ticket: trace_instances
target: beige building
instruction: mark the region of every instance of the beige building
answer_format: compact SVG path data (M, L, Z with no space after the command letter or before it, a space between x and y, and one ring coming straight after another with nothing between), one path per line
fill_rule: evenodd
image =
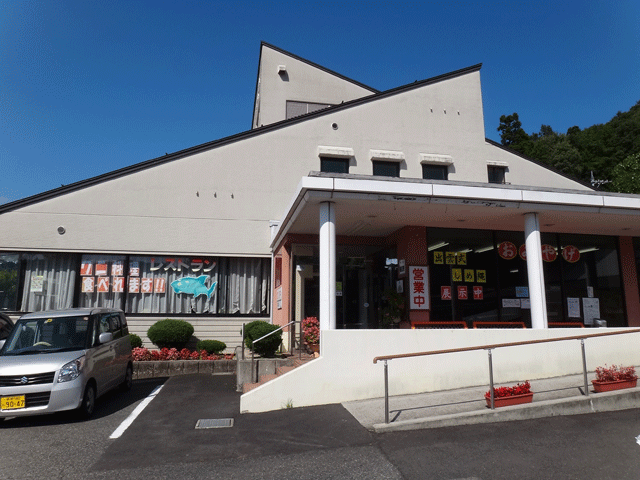
M640 326L636 259L640 250L640 200L637 196L602 193L485 138L480 76L480 64L381 92L270 45L262 43L251 130L0 206L0 308L14 316L30 311L77 306L118 307L127 312L132 332L144 337L149 326L161 318L183 318L194 324L196 337L221 339L231 348L239 344L241 325L260 318L283 325L310 316L319 316L322 330L447 326L451 328L588 326L603 318L613 327ZM397 294L403 301L401 312L390 315L389 298ZM285 336L287 349L297 340L293 332Z

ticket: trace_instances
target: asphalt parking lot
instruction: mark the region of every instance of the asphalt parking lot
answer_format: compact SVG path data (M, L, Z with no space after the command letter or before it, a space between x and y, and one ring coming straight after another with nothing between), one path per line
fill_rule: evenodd
M131 392L123 395L109 394L97 406L95 417L86 422L77 422L70 413L8 420L0 426L3 447L0 456L0 479L58 478L71 479L209 478L214 479L400 479L483 480L509 478L534 479L596 478L601 479L640 479L640 447L634 438L640 434L640 409L503 423L375 434L362 427L342 405L296 408L258 414L239 415L239 395L235 390L235 376L186 375L181 377L136 381ZM137 406L161 384L163 388L118 439L108 438ZM196 429L197 420L233 418L233 426L228 428Z

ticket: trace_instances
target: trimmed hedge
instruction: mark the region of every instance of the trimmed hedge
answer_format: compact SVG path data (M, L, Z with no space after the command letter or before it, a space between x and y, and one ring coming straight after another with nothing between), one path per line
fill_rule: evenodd
M219 354L226 349L227 345L223 342L216 340L202 340L197 342L197 351L205 351L209 354Z
M142 341L141 337L135 334L130 333L129 336L130 341L132 349L133 348L137 348L142 347L143 342Z
M256 340L271 332L278 330L279 327L264 321L257 320L249 323L245 327L245 332L244 341L247 348L252 349L252 341ZM282 330L279 330L278 332L262 340L254 345L254 352L263 357L273 357L280 346L282 342Z
M165 319L157 322L148 329L147 334L151 342L160 348L175 348L179 350L186 346L194 332L194 328L190 323L183 320L169 319Z

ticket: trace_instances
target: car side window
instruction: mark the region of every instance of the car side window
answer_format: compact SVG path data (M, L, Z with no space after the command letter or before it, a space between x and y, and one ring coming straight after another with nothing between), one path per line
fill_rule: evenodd
M113 314L109 316L110 324L110 331L112 332L113 336L114 339L119 338L122 336L121 330L120 319L119 315L117 314Z

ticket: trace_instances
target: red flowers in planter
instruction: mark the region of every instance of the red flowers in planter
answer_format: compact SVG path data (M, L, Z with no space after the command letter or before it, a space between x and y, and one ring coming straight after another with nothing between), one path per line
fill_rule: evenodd
M231 359L235 358L233 354L208 354L206 350L196 351L192 351L186 348L178 351L176 348L163 348L160 350L148 350L147 348L137 347L132 349L133 361L152 361L175 360L210 360Z
M596 375L596 381L599 382L626 381L631 381L637 379L634 366L619 366L613 365L609 368L605 363L605 367L597 367L595 371Z
M311 345L319 344L320 331L319 326L319 322L318 318L314 317L308 317L302 320L302 328L304 341L308 344Z
M525 381L525 382L512 387L502 387L494 388L494 398L511 397L511 396L522 395L531 393L531 387L529 381ZM485 398L490 398L490 390L485 393Z

